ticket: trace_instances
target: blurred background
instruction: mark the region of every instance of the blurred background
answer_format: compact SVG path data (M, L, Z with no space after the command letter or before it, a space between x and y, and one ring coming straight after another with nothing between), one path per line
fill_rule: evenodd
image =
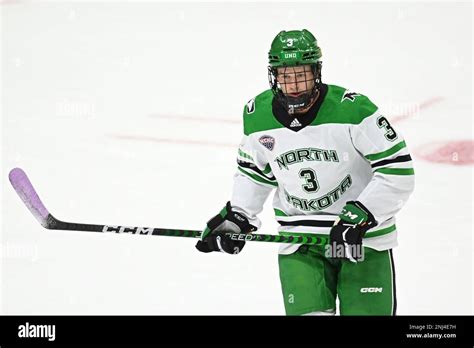
M15 167L24 168L49 211L61 220L116 225L201 229L230 199L237 149L242 134L241 113L246 102L267 88L267 54L271 41L280 30L307 29L314 33L323 52L323 82L345 87L368 96L404 136L415 160L416 191L398 216L399 246L394 252L397 280L398 314L473 314L473 278L472 195L474 158L472 116L472 2L310 2L174 3L146 2L53 2L1 1L1 143L2 149L1 250L1 314L123 314L284 315L284 310L278 274L277 245L249 242L241 255L203 254L194 249L194 239L53 231L44 230L23 205L8 182L8 172ZM276 233L270 198L263 213L261 233Z

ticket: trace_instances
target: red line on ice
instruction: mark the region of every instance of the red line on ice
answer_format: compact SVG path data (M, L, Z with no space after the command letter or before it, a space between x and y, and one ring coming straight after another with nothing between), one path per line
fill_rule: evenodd
M474 140L454 140L452 141L441 141L424 144L416 148L413 152L416 156L429 162L440 163L455 165L470 165L474 164Z

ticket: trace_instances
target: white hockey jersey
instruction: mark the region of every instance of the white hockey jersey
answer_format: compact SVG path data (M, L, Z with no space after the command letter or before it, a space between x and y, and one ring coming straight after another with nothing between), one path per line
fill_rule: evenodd
M360 201L374 216L378 224L366 233L362 243L366 246L378 250L386 250L397 245L395 215L402 207L414 188L414 172L411 158L402 135L392 127L387 119L379 113L377 108L367 97L333 85L323 85L318 100L304 116L290 117L274 99L270 89L248 102L244 109L244 135L238 150L238 170L235 175L231 204L235 210L247 216L252 224L260 227L261 223L256 215L262 211L264 203L272 190L276 189L273 202L276 219L280 225L278 233L304 234L308 233L328 238L331 227L347 201ZM299 245L283 244L280 248L280 254L290 254L297 250Z

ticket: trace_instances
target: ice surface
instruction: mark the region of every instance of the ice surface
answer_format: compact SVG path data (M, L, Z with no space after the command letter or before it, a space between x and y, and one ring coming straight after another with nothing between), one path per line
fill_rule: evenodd
M230 196L237 147L241 136L240 116L246 101L267 88L266 56L273 36L281 30L307 28L316 34L323 51L323 81L341 85L369 96L389 116L412 114L397 123L411 150L430 142L472 139L472 5L468 3L328 3L244 3L240 4L196 3L50 3L36 4L8 2L2 5L2 225L1 314L284 314L277 264L277 244L249 244L239 256L197 253L193 239L45 231L25 208L8 181L8 172L15 167L24 167L45 205L59 219L79 222L198 229L226 203ZM415 157L416 191L398 217L399 245L395 252L399 314L472 314L472 167L430 163ZM277 233L269 201L262 216L262 233Z

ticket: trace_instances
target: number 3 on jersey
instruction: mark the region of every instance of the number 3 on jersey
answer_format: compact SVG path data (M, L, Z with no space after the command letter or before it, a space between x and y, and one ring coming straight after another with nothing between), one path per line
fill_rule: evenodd
M387 140L392 141L396 140L398 136L397 134L388 121L384 116L381 116L377 118L377 126L380 128L385 128L383 129L387 132L384 135Z
M313 193L319 190L319 185L317 180L315 171L312 169L308 168L304 168L299 171L299 176L305 180L305 184L301 185L304 191L309 193Z

